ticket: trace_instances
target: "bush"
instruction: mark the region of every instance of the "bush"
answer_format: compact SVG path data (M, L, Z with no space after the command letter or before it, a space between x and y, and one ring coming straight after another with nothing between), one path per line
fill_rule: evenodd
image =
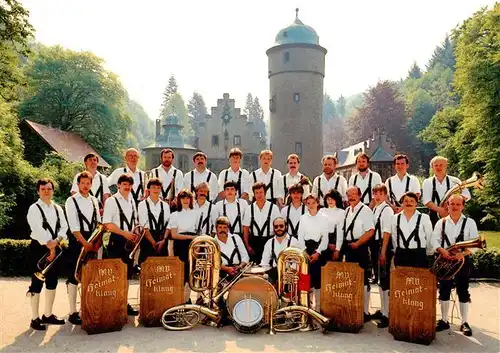
M473 254L471 258L473 265L473 270L471 274L471 278L495 278L500 279L500 249L496 248L492 248L484 250L480 250Z

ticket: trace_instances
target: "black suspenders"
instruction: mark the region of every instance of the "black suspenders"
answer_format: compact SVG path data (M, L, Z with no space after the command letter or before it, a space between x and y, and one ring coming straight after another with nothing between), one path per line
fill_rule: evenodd
M127 221L126 215L125 215L121 206L118 199L117 198L113 196L116 202L117 206L119 210L120 220L120 227L122 230L126 230L124 228L124 224L128 226L127 227L128 231L132 231L134 227L135 210L132 203L132 212L131 219Z
M322 190L321 189L321 176L322 175L318 176L318 196L320 199L324 199L324 194ZM340 175L339 174L335 183L334 189L338 191L338 187L340 179Z
M191 185L191 189L190 187L192 193L195 193L194 176L194 170L190 172L191 176L190 177ZM209 184L212 174L213 173L209 171L208 174L208 176L206 180L206 183ZM207 201L210 201L210 187L208 184L209 190L209 192L207 196Z
M90 194L95 197L102 203L103 201L103 181L102 174L99 174L100 185L95 194L94 194L92 190L89 191Z
M57 218L55 229L55 230L51 228L43 211L40 205L36 204L41 214L42 218L42 227L51 234L53 240L57 238L57 234L61 228L59 211L58 210L55 204L53 204L53 206L56 212Z
M158 219L156 219L151 211L150 205L149 204L148 199L145 199L146 207L147 207L149 226L151 231L153 231L164 232L164 231L166 227L167 223L164 222L164 209L162 201L161 200L157 201L160 202L160 206L161 210L159 216L158 214Z
M399 200L397 200L392 188L392 181L390 177L388 180L389 192L390 199L394 202L394 203L399 204ZM407 175L407 179L405 187L405 192L406 194L409 190L410 181L410 177L411 176Z
M251 232L252 236L255 236L254 231L254 226L257 231L257 235L262 238L265 230L267 229L267 237L271 236L270 235L270 220L274 204L271 203L269 206L269 210L267 218L265 222L262 226L262 228L261 229L255 220L255 213L254 208L255 202L250 206L251 210Z
M143 186L143 175L141 171L139 169L139 185L135 191L134 192L134 188L132 186L131 193L133 198L137 206L139 202L139 197L140 193L144 193ZM126 168L122 168L124 169L124 173L127 173L127 169Z
M269 266L273 267L273 263L277 263L277 258L275 252L275 242L276 238L273 238L271 241L271 257L270 261ZM290 236L287 242L287 247L290 247L292 238Z
M84 223L87 224L87 225L89 232L93 232L93 231L97 225L97 210L96 206L92 200L91 198L91 201L93 205L93 211L90 223L89 221L81 211L81 210L76 200L74 195L72 197L77 213L80 225L80 231L83 232L84 230Z
M355 240L354 238L353 231L355 224L355 222L358 216L363 208L363 206L362 205L356 213L347 229L346 228L347 218L350 208L347 209L347 211L346 215L344 219L343 229L344 233L344 241L347 240L348 233L350 233L350 241L354 241Z
M442 226L441 235L442 237L441 242L441 246L442 248L449 247L451 246L451 243L445 232L446 218L444 218L442 222ZM468 219L469 218L465 217L461 226L461 228L460 232L458 236L455 240L455 243L459 242L464 241L464 232L466 224L466 223Z
M271 170L271 175L269 183L265 186L266 198L267 198L267 192L270 188L270 199L267 199L267 200L272 202L274 204L276 200L275 200L274 196L274 192L273 183L275 170L273 167ZM251 174L253 175L254 183L257 183L257 177L255 171Z
M292 205L291 203L288 207L287 211L286 218L287 225L289 229L289 234L293 237L297 239L298 237L298 230L300 223L300 218L299 220L295 226L293 224L290 218L290 213ZM302 204L302 209L301 214L302 216L305 212L305 206L306 205Z
M390 207L387 205L385 205L382 209L377 219L377 221L375 225L375 234L374 239L377 240L381 240L382 239L381 222L381 218L384 211L387 207ZM377 233L378 235L378 239L377 238Z
M373 173L371 172L369 172L369 176L367 188L364 191L361 197L361 202L365 203L364 202L364 198L365 200L366 195L368 195L369 203L371 202L372 198L372 190L371 192L372 179ZM357 186L357 178L359 174L356 174L354 178L354 186Z
M420 241L419 233L420 223L422 215L420 213L418 216L416 225L414 229L408 238L409 239L405 239L404 235L400 227L400 222L402 214L400 213L397 217L397 248L401 248L400 238L402 241L405 249L409 249L410 240L411 241L414 237L417 244L417 248L420 249L422 248L421 239Z
M440 202L441 204L441 199L437 191L436 184L436 177L433 177L432 185L433 185L432 197L431 201L439 206ZM447 188L446 193L450 188L450 180L447 174L446 178L446 182Z
M206 233L204 234L210 234L211 229L210 228L210 218L212 207L212 203L207 201L209 205L208 208L207 215L204 219L203 217L203 213L202 213L200 218L198 227L198 231L201 231L205 226Z
M241 263L242 257L241 259L241 254L237 245L236 241L235 236L233 236L231 237L234 245L234 249L230 257L221 252L221 256L228 262L228 266L233 266L233 261L235 254L238 258L239 264Z
M235 234L236 225L239 225L239 233L242 233L241 214L241 209L238 200L236 200L237 210L237 216L232 224L230 222L230 233ZM227 214L226 200L223 200L223 216L228 217Z
M237 198L240 198L242 194L241 187L242 170L240 170L238 174L237 187ZM231 168L229 168L225 170L224 184L228 181L228 177L229 169Z

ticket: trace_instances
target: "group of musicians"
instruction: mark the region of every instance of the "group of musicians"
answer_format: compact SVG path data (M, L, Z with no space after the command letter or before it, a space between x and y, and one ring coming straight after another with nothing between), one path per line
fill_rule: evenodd
M64 210L52 200L55 185L51 179L39 179L37 186L39 200L30 207L27 217L31 230L31 255L34 271L39 258L48 251L53 259L60 241L69 238L68 264L74 268L81 248L97 251L87 240L99 222L111 233L104 258L122 258L127 265L129 280L133 270L133 260L129 259L126 243L139 241L133 227L140 225L146 229L140 245L139 265L149 256L177 255L185 264L185 279L189 277L188 256L189 244L198 234L214 235L222 254L222 273L232 276L249 261L268 268L271 283L277 282L277 260L281 251L291 246L303 249L309 260L312 292L312 308L319 309L321 281L321 267L328 261L344 261L358 263L364 270L364 321L378 320L377 327L388 327L390 268L393 257L395 266L428 267L428 255L438 253L448 260L452 256L445 249L456 242L476 238L478 233L475 221L462 214L465 202L471 196L466 188L461 195L452 196L445 207L439 206L447 190L460 180L447 174L447 158L437 156L432 159L431 166L434 175L424 181L422 196L418 179L407 173L409 162L407 155L397 154L393 161L396 174L382 183L380 175L369 168L370 157L362 152L356 156L357 172L347 180L336 172L337 158L331 155L323 156L322 173L311 182L299 171L300 157L294 153L287 157L288 172L284 175L272 166L272 152L266 149L260 153L260 168L250 173L241 167L242 153L238 148L230 149L229 167L217 176L206 168L207 156L200 151L193 156L194 169L186 174L173 166L175 155L171 149L162 149L160 165L148 174L138 168L139 152L131 147L125 154L126 167L116 169L108 178L97 171L98 156L89 153L84 160L86 171L77 174ZM468 287L470 264L467 260L465 265L453 281L440 281L439 289L442 317L437 323L437 331L449 329L448 316L451 289L455 284L459 298L462 321L460 329L466 336L473 333L467 321L470 298ZM45 325L66 323L51 313L57 284L57 270L48 272L46 279L46 300L44 316L39 317L39 299L43 283L34 275L28 291L31 299L32 315L31 328L44 331ZM70 311L68 320L75 325L82 324L76 305L78 283L72 275L67 281ZM369 311L370 284L378 284L382 309L371 315ZM419 198L429 210L429 215L416 211ZM137 311L128 304L128 315L138 315ZM190 300L190 289L186 283L185 290L186 301ZM111 185L117 185L117 192L111 196ZM468 256L469 250L453 256Z

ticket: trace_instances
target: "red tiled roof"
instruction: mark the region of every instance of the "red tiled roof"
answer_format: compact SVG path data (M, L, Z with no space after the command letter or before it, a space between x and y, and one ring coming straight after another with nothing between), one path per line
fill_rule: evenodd
M85 155L92 152L99 156L99 161L98 166L107 168L111 167L85 140L75 133L64 131L37 123L29 120L24 121L56 152L62 154L67 161L72 162L82 163Z

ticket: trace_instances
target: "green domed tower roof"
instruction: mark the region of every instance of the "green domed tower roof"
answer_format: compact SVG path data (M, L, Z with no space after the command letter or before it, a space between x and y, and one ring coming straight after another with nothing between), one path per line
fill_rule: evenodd
M296 12L296 16L295 20L291 25L280 30L276 36L275 40L275 44L278 45L295 43L300 44L312 44L319 45L319 37L316 32L312 27L305 25L300 21L298 17L298 13L299 9L297 7Z

